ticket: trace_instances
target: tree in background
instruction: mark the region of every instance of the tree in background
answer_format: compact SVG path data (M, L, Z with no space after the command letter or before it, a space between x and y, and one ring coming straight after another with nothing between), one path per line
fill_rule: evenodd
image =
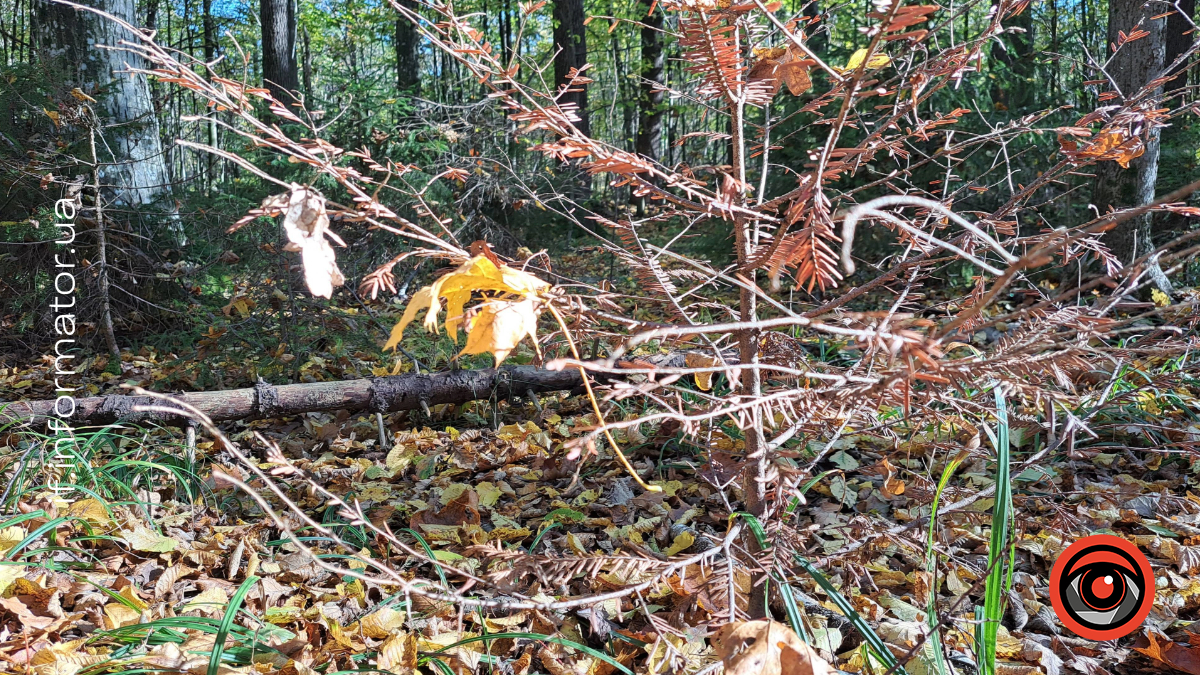
M992 81L992 97L994 109L1001 111L1008 110L1019 111L1027 108L1037 102L1034 92L1033 81L1036 70L1034 25L1032 8L1026 8L1011 19L1004 35L993 41L991 51L993 62L1007 71L1007 76L997 76Z
M1162 72L1165 64L1165 19L1155 17L1161 13L1158 8L1148 6L1139 0L1111 0L1109 4L1108 41L1111 56L1104 69L1119 100L1130 103L1145 99L1144 105L1134 105L1129 114L1141 115L1140 125L1149 125L1140 155L1123 162L1102 162L1097 165L1093 201L1101 215L1112 209L1145 205L1153 201L1158 173L1160 132L1158 126L1144 116L1159 105L1157 99L1162 92L1162 85L1147 91L1144 87ZM1119 224L1104 235L1104 242L1122 263L1128 263L1153 249L1151 214L1147 213ZM1169 286L1164 276L1158 285Z
M1196 12L1196 0L1180 0L1174 4L1178 9L1167 18L1165 40L1165 62L1169 66L1188 50L1196 36L1192 31L1194 25L1192 20ZM1169 92L1187 84L1187 73L1184 69L1186 64L1181 64L1171 72L1178 73L1175 78L1164 85L1164 89Z
M420 36L415 25L404 17L396 18L394 40L395 44L397 79L398 92L407 93L415 96L420 94L420 66L418 52ZM415 11L416 7L414 0L402 0L406 6Z
M641 55L638 112L638 126L635 149L637 153L653 161L659 161L662 135L663 106L665 95L663 83L664 65L663 33L664 15L656 0L639 0L638 7L646 13L639 18L642 24L640 32Z
M586 17L583 0L555 0L553 6L554 29L553 34L555 52L554 63L555 87L561 91L559 103L574 106L580 120L574 125L582 135L590 135L590 126L587 88L585 83L573 83L575 74L587 64L588 60L585 21Z
M299 84L296 51L297 20L295 0L261 0L260 13L262 32L262 73L265 86L271 90L276 99L289 102L294 96L293 92L299 89Z

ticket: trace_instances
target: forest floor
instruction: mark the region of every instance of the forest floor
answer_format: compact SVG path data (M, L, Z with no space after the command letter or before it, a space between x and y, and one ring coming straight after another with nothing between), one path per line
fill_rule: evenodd
M711 633L729 617L731 592L743 612L753 595L750 569L728 564L726 544L745 549L748 538L726 538L735 526L749 533L758 523L743 516L737 474L745 446L734 424L711 424L699 435L685 435L676 423L649 423L617 433L637 473L662 492L643 491L605 448L579 462L565 460L564 444L597 427L586 399L563 394L530 401L484 401L386 416L382 438L374 416L340 412L224 424L224 439L202 433L192 452L178 429L128 426L81 432L78 452L57 477L75 472L70 498L44 490L48 468L28 459L45 437L19 429L0 430L12 517L0 525L0 657L7 672L69 675L111 672L338 674L346 671L548 673L714 672L720 661ZM1200 675L1200 635L1190 631L1200 614L1200 497L1192 489L1200 470L1200 385L1193 356L1120 364L1079 385L1088 405L1070 412L1090 433L1065 421L1051 439L1033 411L1013 401L1007 426L1013 472L1013 588L995 647L1005 675L1179 670ZM871 645L880 640L910 673L974 672L975 608L984 594L996 479L991 423L961 418L932 426L895 411L879 411L879 426L795 442L778 461L782 468L805 472L800 499L789 501L767 529L776 547L759 554L775 573L766 595L773 617L792 626L830 665L850 673L887 672ZM250 355L234 324L271 299L233 296L222 324L183 358L147 347L123 355L120 377L101 356L81 361L92 394L117 392L124 383L168 392L215 379L223 388L244 386L264 371L306 382L381 375L411 368L411 360L332 339L298 359L281 335L276 350ZM1114 533L1137 545L1154 567L1158 597L1144 628L1123 640L1096 642L1077 638L1056 620L1048 599L1050 564L1080 533ZM332 308L320 319L383 339L398 308L379 304ZM48 363L0 364L0 386L22 398L47 398L53 385ZM464 608L407 592L381 571L496 605ZM439 368L451 347L421 338L408 345L416 357ZM951 618L940 660L928 631L930 608ZM650 581L640 593L575 607L570 601ZM845 359L847 345L811 342L811 354ZM924 519L936 498L942 506L931 534ZM623 420L642 412L615 405L608 414ZM507 609L522 599L541 608Z

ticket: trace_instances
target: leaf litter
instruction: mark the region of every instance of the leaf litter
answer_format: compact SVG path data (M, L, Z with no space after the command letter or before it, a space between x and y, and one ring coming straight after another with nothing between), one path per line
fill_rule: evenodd
M411 545L410 551L388 550L301 481L281 482L297 505L359 550L339 550L313 529L292 525L320 556L352 556L350 568L384 560L407 576L501 602L463 612L448 603L397 594L397 587L331 574L269 524L252 500L205 474L205 496L189 504L175 483L160 481L127 503L26 494L18 505L28 517L0 529L6 561L0 568L0 655L12 670L69 674L133 668L207 672L217 632L240 585L255 578L227 635L220 672L328 672L372 666L396 672L484 669L559 673L698 672L721 660L730 673L873 672L880 658L824 589L792 564L777 563L797 603L803 634L779 622L728 620L730 587L740 616L749 609L750 575L718 561L671 570L643 592L580 608L503 610L504 600L523 597L546 603L609 592L653 578L671 562L722 544L740 491L718 489L722 462L736 462L742 445L731 428L711 428L708 448L692 446L669 424L640 432L644 446L633 462L662 492L641 492L606 453L583 464L562 461L566 443L596 426L585 402L577 397L547 399L540 414L530 405L509 404L499 428L394 430L383 448L365 416L311 414L289 424L254 422L231 438L247 442L256 431L285 449L289 463ZM1016 475L1013 589L996 649L1006 673L1102 673L1136 655L1184 672L1200 672L1190 628L1200 603L1200 499L1190 489L1200 465L1191 455L1156 451L1154 445L1194 448L1195 384L1180 384L1166 397L1115 399L1092 427L1104 441L1078 445L1058 461L1024 468ZM938 488L933 480L952 458L961 462L941 497L943 505L968 498L994 483L988 444L963 442L976 428L962 419L907 436L850 432L827 445L813 441L796 454L825 457L778 540L811 561L897 657L915 649L906 671L935 673L927 636L930 603L964 622L941 635L951 664L971 663L973 644L961 598L981 596L990 521L988 498L940 515L935 530L936 574L931 576L918 526ZM1159 596L1143 634L1128 645L1082 641L1056 624L1047 599L1049 564L1078 535L1112 531L1138 545L1155 567ZM1042 429L1017 422L1011 438L1017 458L1045 445ZM200 449L221 471L251 480L216 444ZM1132 420L1152 407L1161 417L1154 429ZM767 595L774 614L788 616L778 590Z

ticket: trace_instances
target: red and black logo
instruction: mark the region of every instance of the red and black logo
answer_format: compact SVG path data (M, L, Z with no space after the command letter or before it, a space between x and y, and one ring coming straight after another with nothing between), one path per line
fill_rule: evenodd
M1051 572L1050 591L1052 605L1061 622L1080 637L1099 641L1112 640L1129 634L1144 622L1153 604L1155 589L1154 578L1148 560L1132 543L1113 535L1091 535L1075 542L1058 557Z

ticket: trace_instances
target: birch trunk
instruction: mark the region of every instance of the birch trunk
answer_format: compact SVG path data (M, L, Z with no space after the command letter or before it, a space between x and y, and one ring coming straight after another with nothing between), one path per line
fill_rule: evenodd
M172 189L149 84L144 77L121 72L148 65L139 56L122 50L103 48L117 46L122 40L135 41L135 37L126 29L103 17L48 1L38 4L35 29L49 58L60 64L71 86L93 94L99 101L96 111L100 118L100 143L101 178L109 205L133 208L160 207L164 224L176 246L184 246L187 240L171 194ZM136 0L82 0L87 4L134 25L138 25Z
M1161 13L1159 8L1145 5L1141 0L1112 0L1109 5L1108 44L1117 44L1119 31L1129 34L1139 29L1150 33L1146 37L1126 42L1111 58L1105 69L1123 100L1127 101L1138 95L1145 85L1162 70L1165 58L1164 19L1150 18ZM1101 162L1096 167L1093 202L1102 214L1113 208L1124 208L1145 205L1154 200L1160 152L1159 133L1156 128L1147 142L1144 154L1130 162L1130 169L1123 169L1115 162ZM1121 223L1104 235L1104 242L1124 264L1152 249L1151 213ZM1160 86L1151 95L1160 95L1162 90Z

